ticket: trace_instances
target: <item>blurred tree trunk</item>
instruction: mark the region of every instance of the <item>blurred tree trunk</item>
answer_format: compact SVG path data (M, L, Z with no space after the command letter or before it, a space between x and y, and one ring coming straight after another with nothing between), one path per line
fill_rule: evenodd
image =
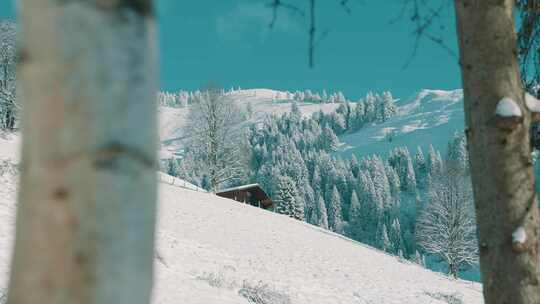
M521 85L517 55L516 33L514 26L514 0L478 0L474 1L456 0L457 31L459 36L460 61L465 100L465 112L478 228L481 270L486 304L504 303L509 304L540 303L540 222L537 195L535 189L535 179L532 168L529 131L532 116L525 106L524 92ZM522 114L508 117L495 114L499 101L505 97L512 99L519 107ZM513 239L512 234L520 231L526 232Z
M86 303L128 304L149 303L152 284L156 189L156 119L154 25L151 0L73 0L69 1L47 0L19 0L22 36L18 72L22 87L23 121L22 125L23 139L20 186L15 245L8 299L9 304Z

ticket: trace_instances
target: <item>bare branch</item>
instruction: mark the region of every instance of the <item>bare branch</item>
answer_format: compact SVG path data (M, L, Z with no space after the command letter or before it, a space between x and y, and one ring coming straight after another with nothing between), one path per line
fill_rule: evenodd
M352 14L352 10L351 9L348 5L349 4L349 0L341 0L340 3L341 7L342 6L346 13L351 14Z
M273 15L270 24L269 23L270 28L273 28L275 24L277 19L278 9L281 7L289 10L293 12L294 13L298 14L303 17L305 16L305 15L304 11L300 8L294 5L287 3L282 2L282 0L273 0L273 1L267 4L267 6L272 8L273 10Z
M448 53L452 57L457 58L457 54L446 44L442 36L434 35L429 30L433 29L435 21L440 21L442 11L448 7L451 3L449 0L441 0L439 6L435 9L429 6L427 0L406 0L398 18L402 18L409 6L411 9L410 21L413 22L415 28L412 33L415 36L413 50L403 67L404 70L410 65L415 58L422 38L426 38L430 41L438 45ZM439 26L442 30L444 25ZM390 22L395 22L396 18Z
M309 8L308 43L308 65L310 68L314 68L315 56L315 51L318 45L328 34L330 30L326 30L317 38L316 17L316 12L315 8L316 0L305 0L308 1ZM266 5L273 10L272 18L269 24L270 29L274 27L277 21L277 17L279 8L285 8L305 18L304 10L297 6L287 3L285 3L281 0L274 0ZM352 10L350 6L350 0L338 0L340 5L348 15L352 14Z

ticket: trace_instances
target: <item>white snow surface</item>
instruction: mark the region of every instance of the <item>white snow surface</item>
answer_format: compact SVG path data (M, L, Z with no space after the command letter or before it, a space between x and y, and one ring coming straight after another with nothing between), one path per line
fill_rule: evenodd
M20 136L14 133L9 133L0 131L0 160L8 159L17 163L19 159L19 154Z
M464 130L463 94L461 89L447 91L443 90L434 90L424 89L408 99L403 99L397 102L398 114L383 123L375 123L365 126L357 132L340 136L340 139L343 143L338 153L346 157L351 155L362 156L374 154L386 155L394 147L403 146L407 147L411 154L415 153L418 146L422 147L425 155L430 145L444 153L446 152L448 143L455 132ZM392 140L388 141L387 133L392 131Z
M518 243L523 244L526 242L527 238L526 232L524 228L525 227L520 226L512 233L512 237L513 243Z
M328 231L287 217L200 191L195 191L179 186L181 179L172 184L169 176L160 173L157 237L155 260L155 284L153 298L154 304L210 304L249 303L237 293L245 280L254 285L260 281L289 296L292 304L363 303L442 303L434 295L452 295L462 298L465 304L483 304L480 284L466 281L454 280ZM17 160L6 157L0 165L0 288L6 287L14 231L17 171L15 164ZM15 135L1 147L17 147Z
M540 100L539 100L534 96L528 93L525 93L525 99L526 105L529 110L533 112L540 112Z
M158 176L158 182L171 185L174 186L183 188L189 190L197 191L202 192L207 192L206 190L184 180L164 173L162 172L157 172Z
M516 102L512 99L508 97L504 97L498 102L495 113L500 116L505 117L520 117L522 116L522 112L520 108Z

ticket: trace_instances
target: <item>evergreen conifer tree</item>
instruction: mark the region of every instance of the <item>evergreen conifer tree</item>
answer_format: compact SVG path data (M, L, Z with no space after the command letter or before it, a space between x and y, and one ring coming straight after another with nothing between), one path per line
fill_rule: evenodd
M328 218L329 226L331 230L339 233L341 231L343 223L342 214L342 203L341 198L336 186L333 186L328 202Z
M322 196L317 197L318 215L318 226L325 229L329 229L328 219L328 215L326 205L324 200Z
M277 212L299 220L305 220L304 211L304 206L300 203L294 182L293 183L292 179L286 176L281 176L278 180L277 190L276 209Z

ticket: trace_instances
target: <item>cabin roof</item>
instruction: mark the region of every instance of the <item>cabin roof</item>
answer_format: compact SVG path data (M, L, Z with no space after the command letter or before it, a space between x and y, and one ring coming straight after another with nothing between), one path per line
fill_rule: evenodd
M216 195L223 197L234 199L238 193L248 193L250 197L262 203L266 206L273 204L270 198L258 183L253 184L245 185L224 189L217 192L216 191Z
M237 190L246 190L252 188L256 188L258 187L262 189L260 185L257 183L253 183L255 184L250 184L234 187L223 189L218 191L216 194L221 193L229 192Z

